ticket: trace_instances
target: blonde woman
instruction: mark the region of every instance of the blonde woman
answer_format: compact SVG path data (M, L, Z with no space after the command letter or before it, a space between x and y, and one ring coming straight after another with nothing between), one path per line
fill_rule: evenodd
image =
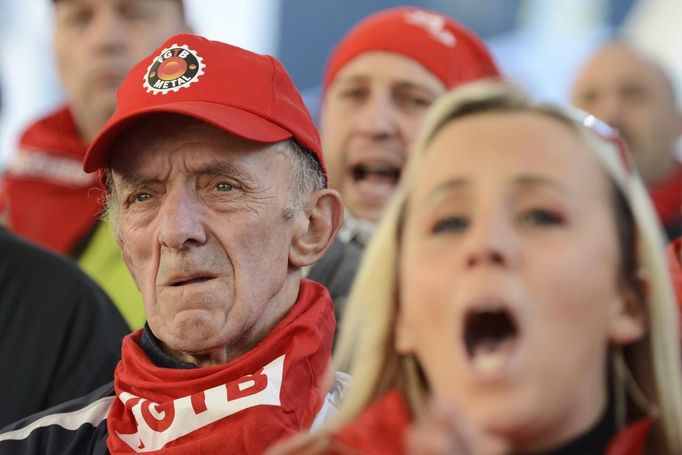
M430 110L403 188L390 206L368 250L352 293L340 340L338 362L349 363L354 380L335 422L319 433L290 445L289 451L300 453L438 453L456 449L460 453L482 453L493 447L500 453L537 453L682 454L682 383L674 293L666 270L663 235L645 191L619 140L590 116L579 117L554 107L536 104L520 92L503 84L474 83L444 96Z

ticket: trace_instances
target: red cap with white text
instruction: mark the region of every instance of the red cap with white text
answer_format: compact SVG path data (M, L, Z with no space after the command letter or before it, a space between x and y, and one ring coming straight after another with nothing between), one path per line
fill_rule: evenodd
M127 75L118 92L115 112L87 150L83 165L85 172L93 172L107 165L112 144L136 120L154 113L174 113L198 119L239 137L261 143L273 143L293 138L305 149L314 154L326 175L318 131L299 93L282 64L275 57L257 54L235 46L189 34L181 34L170 38L158 49L135 66Z

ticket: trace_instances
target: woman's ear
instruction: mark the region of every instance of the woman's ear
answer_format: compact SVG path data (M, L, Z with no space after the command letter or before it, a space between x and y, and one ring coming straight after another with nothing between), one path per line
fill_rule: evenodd
M623 291L623 295L620 301L620 305L615 309L609 332L610 340L614 345L626 345L636 341L642 338L646 332L648 303L650 299L650 283L649 279L644 272L637 272L636 282L629 285Z
M333 242L343 220L343 206L340 195L336 190L328 189L313 192L303 214L306 219L299 223L293 237L289 253L289 263L296 267L303 267L313 264L321 258Z

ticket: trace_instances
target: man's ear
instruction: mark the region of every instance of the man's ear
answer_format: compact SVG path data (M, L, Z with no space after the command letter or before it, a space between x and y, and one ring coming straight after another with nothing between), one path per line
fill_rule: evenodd
M642 338L646 332L647 322L647 310L650 297L650 283L648 278L645 274L641 272L637 274L637 283L631 285L624 289L620 304L616 309L612 318L609 333L611 343L615 345L626 345L634 342Z
M289 250L289 263L296 267L303 267L313 264L321 258L334 241L336 234L340 228L343 220L343 206L340 195L336 190L328 189L313 192L304 211L306 220L298 225Z

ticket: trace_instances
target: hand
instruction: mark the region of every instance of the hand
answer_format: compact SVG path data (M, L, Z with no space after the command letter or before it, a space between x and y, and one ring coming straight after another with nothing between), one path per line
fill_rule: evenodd
M406 453L410 455L499 455L508 454L510 450L504 440L493 435L486 434L474 425L460 413L454 403L445 399L435 399L430 402L424 415L420 420L414 423L405 436L405 443Z

